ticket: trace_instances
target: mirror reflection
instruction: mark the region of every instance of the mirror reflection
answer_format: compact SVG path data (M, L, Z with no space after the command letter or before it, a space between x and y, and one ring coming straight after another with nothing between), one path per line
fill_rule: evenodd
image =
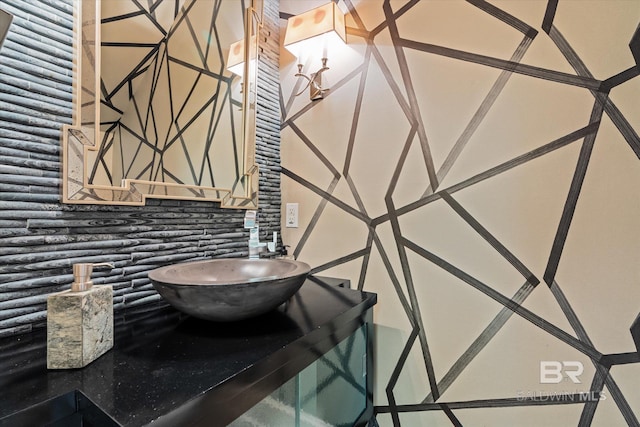
M70 129L63 147L67 168L66 201L78 203L144 204L145 197L221 200L223 207L255 208L257 204L257 171L254 164L256 67L259 14L240 0L163 0L144 5L136 0L97 1L93 11L82 2L82 93L82 128ZM240 40L247 66L242 79L227 69L228 49ZM82 145L82 159L74 159L74 139ZM82 177L77 176L79 166L73 162L82 160ZM92 34L99 49L90 50ZM101 96L99 103L92 102L98 97L91 96L92 89ZM97 28L91 28L94 22L101 22Z

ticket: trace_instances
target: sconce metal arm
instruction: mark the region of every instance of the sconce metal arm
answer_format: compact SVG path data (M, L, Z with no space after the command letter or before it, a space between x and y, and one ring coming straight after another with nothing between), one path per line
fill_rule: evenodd
M311 100L323 99L324 92L328 91L331 89L322 87L322 73L330 68L326 66L327 58L322 58L322 66L319 70L314 73L312 73L308 76L302 72L303 64L297 64L298 72L293 76L298 77L302 77L308 81L304 88L299 91L295 96L298 96L308 89L309 87L310 91L310 96Z

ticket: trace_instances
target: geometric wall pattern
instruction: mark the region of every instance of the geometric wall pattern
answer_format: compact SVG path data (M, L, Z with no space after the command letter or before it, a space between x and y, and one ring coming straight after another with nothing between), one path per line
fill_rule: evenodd
M640 426L640 396L635 385L640 379L640 357L628 329L640 310L640 292L637 273L640 160L640 70L628 46L640 20L640 9L625 1L577 2L559 0L530 2L341 0L337 4L348 13L348 46L329 51L331 89L319 103L295 96L301 83L293 77L296 60L281 55L283 202L301 202L301 229L283 231L297 258L313 264L312 272L348 276L362 289L379 292L376 320L378 324L376 410L380 425L514 425ZM281 0L280 21L318 5L315 1L296 2ZM562 379L557 382L549 372L556 365Z
M89 177L90 182L103 183L95 176L105 176L111 185L118 185L125 178L213 187L236 188L243 176L242 118L240 80L226 70L227 51L232 43L243 38L245 1L222 1L190 2L166 0L143 5L135 1L102 2L101 27L101 122L103 134L98 158Z

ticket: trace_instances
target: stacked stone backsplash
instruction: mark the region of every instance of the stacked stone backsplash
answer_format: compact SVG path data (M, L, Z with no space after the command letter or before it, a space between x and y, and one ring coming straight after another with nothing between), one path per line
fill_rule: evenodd
M72 46L72 0L0 0L0 8L14 14L14 20L0 54L0 337L30 332L34 327L44 327L46 320L46 298L50 293L68 289L73 280L72 265L79 262L110 262L116 264L113 270L94 271L94 283L113 285L115 311L160 300L147 277L147 272L159 266L182 261L224 257L246 257L248 234L243 227L244 210L221 209L217 203L150 199L144 207L61 204L60 126L71 122L73 53ZM279 25L277 0L267 0L265 4L258 98L258 123L256 157L260 167L260 228L270 232L280 230L280 110L278 99Z

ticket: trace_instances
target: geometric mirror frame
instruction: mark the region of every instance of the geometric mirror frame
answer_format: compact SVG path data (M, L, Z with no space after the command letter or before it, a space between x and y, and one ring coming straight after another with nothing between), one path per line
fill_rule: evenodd
M7 36L9 28L11 24L13 19L13 15L1 9L0 10L0 48L1 50L5 37Z
M72 124L62 126L62 203L81 204L144 205L147 198L196 200L218 202L222 208L253 209L258 208L258 168L255 158L258 56L262 8L260 0L253 0L244 13L244 70L240 92L241 105L233 106L241 111L241 143L230 163L235 163L236 179L228 186L212 186L170 181L124 177L120 180L114 179L106 184L92 181L96 166L104 153L105 133L101 113L104 101L101 97L104 93L104 86L101 82L101 1L75 0L74 5L75 68L74 85L74 108ZM176 22L184 22L187 11L199 0L183 0L180 14L176 15ZM169 29L164 44L166 49L168 37L173 33ZM224 0L207 0L215 3ZM215 74L207 68L206 73ZM201 58L203 48L199 46ZM188 29L193 33L191 23Z

